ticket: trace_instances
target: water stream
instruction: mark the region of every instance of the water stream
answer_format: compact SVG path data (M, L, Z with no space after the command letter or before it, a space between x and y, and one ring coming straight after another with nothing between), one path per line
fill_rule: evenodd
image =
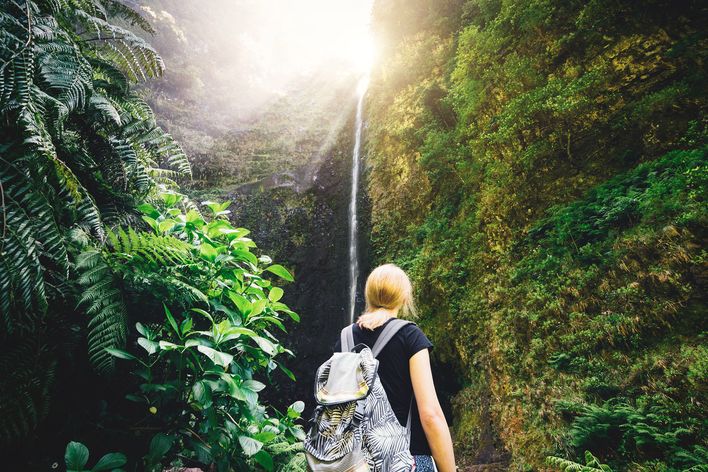
M357 104L355 128L355 141L352 156L352 175L351 196L349 208L349 278L350 285L349 314L350 323L354 321L356 305L356 295L359 275L358 232L357 200L359 183L360 165L360 157L363 122L363 110L364 98L368 86L369 78L367 74L360 81L357 87L358 100Z

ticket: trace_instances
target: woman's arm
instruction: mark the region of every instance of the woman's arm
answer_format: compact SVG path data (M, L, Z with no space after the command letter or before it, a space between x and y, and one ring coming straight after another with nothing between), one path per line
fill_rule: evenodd
M439 403L433 382L428 349L422 349L410 358L409 365L412 383L421 422L439 472L454 472L456 468L451 436L447 423Z

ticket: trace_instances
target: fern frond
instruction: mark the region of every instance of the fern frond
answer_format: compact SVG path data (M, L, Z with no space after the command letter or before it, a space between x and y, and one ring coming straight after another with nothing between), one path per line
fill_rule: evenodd
M129 24L140 28L150 34L155 34L155 31L149 21L142 17L138 12L116 0L103 0L106 7L106 11L109 17L116 17L121 19Z
M100 252L93 249L83 251L77 258L76 267L80 275L78 280L83 289L79 304L84 307L91 317L88 323L88 348L90 361L99 372L108 372L114 367L114 358L106 352L106 348L124 348L127 336L127 314L121 291L116 288L113 273Z
M87 30L91 32L91 36L85 37L83 41L92 43L98 56L113 63L132 81L137 82L161 76L164 70L164 63L158 53L145 41L128 30L112 25L106 21L78 9L76 13L76 18Z
M3 373L3 381L0 386L0 444L10 444L27 436L47 414L49 406L49 390L54 381L56 361L47 352L45 347L40 344L35 336L25 336L2 340L3 349L0 353L0 369Z
M108 233L108 241L112 251L112 256L118 257L124 260L140 261L163 266L169 265L186 264L191 260L192 245L171 236L162 236L151 233L135 232L131 227L126 230L122 229Z
M89 101L89 112L93 112L100 122L113 125L117 127L121 127L121 120L120 115L113 103L109 99L102 95L94 92Z
M42 46L43 54L38 55L37 60L39 69L38 73L42 80L42 84L49 93L65 104L70 111L83 108L92 91L92 70L90 65L81 55L78 47L69 47L64 43L55 47Z

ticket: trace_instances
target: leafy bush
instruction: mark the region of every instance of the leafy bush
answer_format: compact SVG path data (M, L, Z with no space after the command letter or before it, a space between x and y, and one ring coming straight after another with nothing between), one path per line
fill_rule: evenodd
M212 218L206 218L178 193L166 192L153 204L139 206L152 232L118 229L108 235L108 244L101 249L89 247L80 255L78 265L85 290L82 299L93 318L89 326L100 326L102 332L111 332L106 326L113 325L115 331L124 331L128 303L124 294L134 294L144 310L142 320L135 325L139 336L136 341L143 354L127 352L114 347L115 335L100 337L91 349L97 359L102 359L102 352L136 363L134 372L141 381L139 391L128 398L144 404L146 421L153 422L161 432L146 463L157 470L176 454L184 461L215 465L219 471L252 467L255 462L268 471L275 468L273 455L267 448L272 444L293 444L302 439L302 430L294 423L305 405L298 401L283 415L268 411L258 402L258 394L266 385L255 377L268 375L277 368L292 376L277 356L292 353L278 342L273 330L285 331L284 316L297 322L299 316L280 301L284 291L265 277L268 273L292 281L292 275L282 266L272 263L267 256L258 257L251 251L256 246L247 236L248 230L233 227L226 218L228 203L204 202ZM150 323L149 308L155 297L164 301L164 319ZM280 459L287 462L293 459L292 455Z

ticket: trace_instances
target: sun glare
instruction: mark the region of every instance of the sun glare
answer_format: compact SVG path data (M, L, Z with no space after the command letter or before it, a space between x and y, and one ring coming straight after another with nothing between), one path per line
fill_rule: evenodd
M328 67L349 67L362 74L369 70L375 57L375 50L370 29L370 21L372 0L302 0L295 2L280 0L271 0L273 8L271 15L276 16L274 28L270 28L254 40L260 47L259 53L282 58L284 67L280 70L286 70L291 67L298 70L303 74L315 72Z

